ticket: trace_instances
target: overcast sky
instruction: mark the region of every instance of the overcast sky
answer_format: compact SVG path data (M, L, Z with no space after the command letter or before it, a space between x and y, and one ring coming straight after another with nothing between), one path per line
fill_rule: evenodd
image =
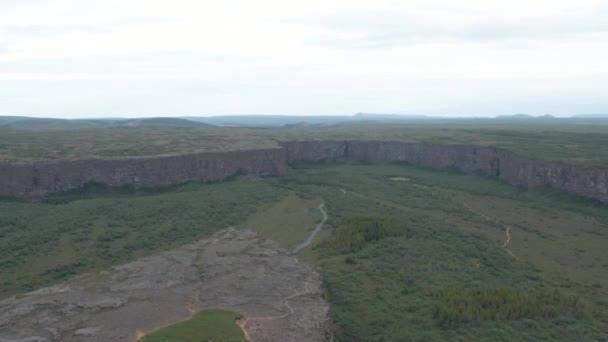
M352 114L357 112L481 116L519 113L563 115L608 112L608 1L575 0L405 0L395 1L373 0L242 1L180 0L0 0L0 114L63 117L212 115L235 114Z

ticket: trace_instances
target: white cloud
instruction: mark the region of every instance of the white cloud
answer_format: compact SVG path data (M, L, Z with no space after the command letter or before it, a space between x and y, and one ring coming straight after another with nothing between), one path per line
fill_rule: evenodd
M608 6L602 1L538 0L481 1L415 0L404 1L314 0L303 2L274 1L116 0L97 1L91 0L3 0L0 12L0 114L85 116L90 115L156 115L278 113L311 114L346 114L358 111L488 115L513 112L569 114L586 111L608 112L608 100L603 96L608 89L608 26Z

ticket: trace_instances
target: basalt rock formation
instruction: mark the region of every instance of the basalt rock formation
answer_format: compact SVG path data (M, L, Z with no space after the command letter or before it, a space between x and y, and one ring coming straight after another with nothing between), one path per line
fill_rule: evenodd
M488 176L496 177L513 185L529 188L546 186L602 201L608 203L608 169L588 168L541 160L528 159L502 149L461 145L446 145L377 141L294 141L282 143L286 153L288 162L306 161L315 162L361 162L376 163L401 161L417 166L435 169L456 168L463 172L479 172Z
M138 187L157 187L193 181L220 181L241 173L259 176L279 176L286 173L285 153L281 148L244 151L206 153L126 159L112 159L70 160L21 164L0 164L0 196L11 196L30 199L43 197L51 193L60 192L81 187L87 183L94 182L114 186L132 185Z
M456 168L464 172L479 172L488 176L496 177L513 185L529 188L541 186L548 186L598 200L608 202L608 169L589 168L548 161L529 159L499 148L456 145L444 145L382 141L346 141L315 140L311 141L282 141L279 148L245 151L208 153L174 156L111 160L82 160L14 165L0 165L0 196L13 196L25 198L38 198L50 193L63 191L79 187L88 182L99 182L114 186L128 185L141 186L164 186L193 180L204 181L220 181L239 173L245 173L260 176L279 176L286 173L288 163L299 162L358 162L377 163L401 161L417 166L435 169Z

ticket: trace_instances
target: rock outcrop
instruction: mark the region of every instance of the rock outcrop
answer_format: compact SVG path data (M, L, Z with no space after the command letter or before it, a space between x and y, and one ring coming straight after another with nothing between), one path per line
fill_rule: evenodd
M51 193L60 192L81 187L86 183L95 182L113 186L132 185L138 187L153 187L164 186L191 181L200 181L204 182L219 181L241 173L259 176L279 176L286 173L285 153L281 148L244 151L223 152L127 159L114 159L68 160L22 164L0 164L0 196L11 196L30 199L43 197Z
M378 141L292 141L281 143L285 149L288 162L361 162L376 163L401 161L417 166L435 169L456 168L464 172L479 172L488 176L496 177L510 184L528 188L547 186L606 202L608 202L608 169L588 168L547 161L524 158L508 151L495 148L458 145L443 145Z
M598 200L608 202L608 169L589 168L548 161L529 159L498 148L457 145L444 145L382 141L348 141L314 140L310 141L287 141L279 143L281 148L244 151L208 153L174 156L111 160L82 160L14 165L0 165L0 196L13 196L25 198L39 198L51 193L77 188L88 182L99 182L114 186L128 185L141 186L164 186L193 180L204 181L219 181L240 173L262 176L279 176L287 173L287 164L295 162L358 162L377 163L403 161L417 166L435 169L456 168L464 172L479 172L488 176L496 177L513 185L529 188L541 186L548 186Z

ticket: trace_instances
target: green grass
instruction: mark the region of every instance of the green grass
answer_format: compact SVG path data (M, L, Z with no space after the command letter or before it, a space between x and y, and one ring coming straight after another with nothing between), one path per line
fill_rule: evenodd
M363 248L369 243L390 237L407 236L407 228L401 224L397 223L390 219L379 217L357 217L336 229L331 239L328 240L326 245L330 248L338 250L357 251Z
M525 191L490 179L456 173L427 171L400 165L379 166L318 166L294 170L285 178L277 180L281 186L300 195L324 198L330 216L324 241L316 244L309 259L323 275L339 341L420 341L519 340L526 341L549 340L605 340L608 336L604 328L608 322L608 284L605 279L607 254L600 246L607 244L608 207L567 195L546 191ZM512 258L502 246L505 240L504 223L512 227L510 248L519 259ZM389 228L385 230L368 229L370 218L382 218ZM498 301L504 303L499 310L490 310L486 305ZM471 319L472 313L458 309L462 306L467 308L485 319ZM352 236L356 248L343 248L349 241ZM475 213L468 210L464 203L475 209ZM344 188L348 193L342 194L337 188ZM558 267L550 262L559 259Z
M608 120L570 119L517 122L481 119L463 119L389 124L365 122L323 126L305 126L261 128L209 127L175 127L171 126L87 128L68 130L20 130L0 127L0 161L13 162L39 160L96 158L124 158L157 155L165 155L212 151L242 150L277 147L277 140L326 139L337 140L384 140L446 144L459 144L500 147L529 158L559 161L575 165L608 167L608 149L597 148L608 145Z
M77 274L101 269L159 251L173 248L185 243L208 236L220 229L241 223L256 210L258 205L273 202L284 196L284 190L275 187L266 182L246 181L233 181L224 183L206 184L189 184L158 190L109 189L96 187L50 197L47 202L31 203L16 201L0 201L0 292L0 296L32 290L40 287L57 283Z
M276 147L276 143L250 133L246 128L236 132L229 128L211 127L189 127L153 126L151 127L128 127L88 128L72 130L51 130L35 131L0 128L0 160L11 162L41 160L72 159L103 158L124 158L157 155L168 155L215 151L238 150L248 150L254 148Z
M193 184L153 191L100 188L54 196L44 203L0 201L0 273L3 294L13 293L60 281L82 271L98 269L197 239L229 225L251 228L289 248L304 239L319 220L318 203L324 202L329 218L312 246L302 251L297 257L311 264L322 275L338 341L485 341L506 340L529 341L579 341L608 340L608 251L608 205L546 189L526 191L489 178L452 172L432 171L396 165L305 165L280 178L210 184ZM502 246L506 239L505 226L510 226L511 240L508 247L514 257Z
M246 340L242 331L235 322L241 317L238 313L222 310L205 310L194 315L190 320L178 323L161 329L143 337L139 342L199 342L204 341L227 342L245 342Z
M525 319L553 319L560 315L585 316L585 307L577 296L564 296L558 291L537 290L527 291L515 291L504 288L452 288L439 290L434 293L435 304L434 309L434 316L443 325L456 325L460 323L495 321L515 321Z
M264 237L278 242L281 246L290 250L306 239L316 225L321 219L321 215L318 207L322 200L318 199L305 199L295 196L293 193L277 202L260 206L256 213L248 218L248 220L240 226L244 228L249 228L254 230Z

